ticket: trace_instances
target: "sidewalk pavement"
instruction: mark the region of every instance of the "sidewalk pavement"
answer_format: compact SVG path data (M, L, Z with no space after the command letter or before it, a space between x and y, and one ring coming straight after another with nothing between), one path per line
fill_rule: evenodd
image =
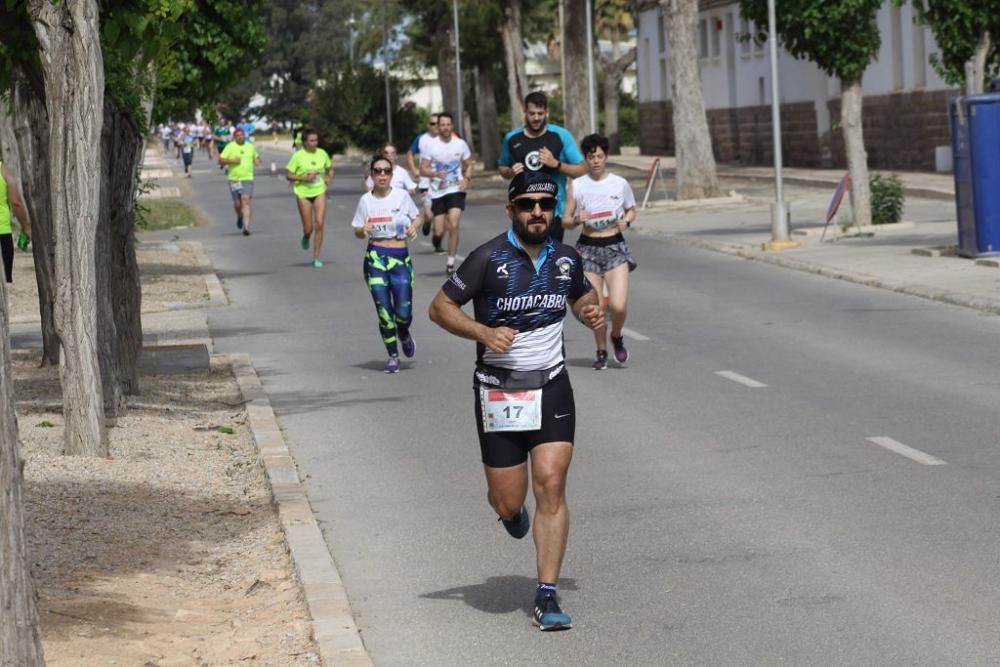
M954 198L954 179L952 173L906 172L893 172L902 180L906 196L950 200ZM784 167L782 170L784 182L789 184L830 188L831 193L845 173L846 169L819 169ZM774 173L773 167L747 167L736 165L719 164L716 170L721 178L756 181L772 181ZM646 171L658 156L640 155L619 155L609 157L609 163ZM667 174L672 173L676 168L675 158L671 156L659 156L661 168Z
M842 173L836 170L792 169L787 172L801 185L829 187L829 193L803 195L800 202L791 202L791 237L800 246L782 250L763 250L764 244L771 241L769 201L763 198L734 196L698 202L659 202L641 212L632 234L665 235L681 243L838 279L992 313L1000 315L1000 257L969 259L956 256L957 228L954 208L942 199L954 200L954 186L951 174L900 173L911 209L933 209L933 215L914 216L920 221L873 227L858 236L856 228L843 229L831 223L824 240L820 241L826 203ZM720 167L719 175L733 180L773 178L773 171L765 168ZM647 169L654 158L647 156L614 156L613 164ZM673 158L660 160L665 170L673 170Z

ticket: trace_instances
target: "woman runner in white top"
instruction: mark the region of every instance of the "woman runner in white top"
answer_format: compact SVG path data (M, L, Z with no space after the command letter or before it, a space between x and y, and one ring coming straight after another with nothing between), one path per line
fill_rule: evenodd
M363 272L375 305L381 336L389 357L383 369L385 373L396 373L400 370L399 346L407 358L415 354L415 342L409 330L412 320L412 290L414 277L411 258L407 246L407 240L415 238L420 222L420 215L409 194L404 190L392 187L390 183L394 165L388 158L378 155L372 159L369 170L375 188L361 196L352 223L355 236L360 239L369 239L364 258Z
M629 353L625 347L622 333L627 314L629 274L637 265L622 234L634 220L637 213L634 195L628 182L623 178L605 171L609 141L601 135L594 134L584 137L580 145L590 172L572 181L572 198L567 201L567 213L563 219L563 228L570 229L582 224L583 228L576 247L582 259L585 275L600 295L607 286L609 308L611 315L611 337L615 360L623 367L629 359ZM607 369L607 326L594 329L597 350L593 367L596 371Z

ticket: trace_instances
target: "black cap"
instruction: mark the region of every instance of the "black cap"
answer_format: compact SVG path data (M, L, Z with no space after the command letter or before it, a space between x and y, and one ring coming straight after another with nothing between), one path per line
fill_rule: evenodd
M547 173L539 171L523 171L514 176L508 186L508 200L512 200L521 195L535 193L543 193L557 196L558 192L558 185L552 176Z

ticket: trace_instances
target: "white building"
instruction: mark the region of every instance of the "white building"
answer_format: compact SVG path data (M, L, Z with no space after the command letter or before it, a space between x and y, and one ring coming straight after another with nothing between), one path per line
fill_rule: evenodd
M959 91L945 84L929 64L929 55L937 49L931 30L917 23L911 0L900 8L886 0L877 17L882 40L881 50L864 74L864 134L871 167L890 169L934 169L934 147L950 143L946 99ZM699 0L698 42L703 92L716 159L726 163L769 164L773 161L770 111L771 81L768 45L739 39L753 28L740 14L738 1L731 0ZM840 83L809 61L799 61L779 47L779 71L783 152L786 163L793 166L845 165L841 132L836 129L840 102ZM673 139L668 48L663 12L655 2L640 2L637 20L640 145L644 154L673 153Z

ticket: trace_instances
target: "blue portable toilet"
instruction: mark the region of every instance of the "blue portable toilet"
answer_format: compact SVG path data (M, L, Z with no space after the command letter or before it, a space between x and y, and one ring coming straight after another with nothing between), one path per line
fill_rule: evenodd
M949 101L951 122L956 204L958 223L958 254L967 257L1000 255L1000 93L955 98Z

